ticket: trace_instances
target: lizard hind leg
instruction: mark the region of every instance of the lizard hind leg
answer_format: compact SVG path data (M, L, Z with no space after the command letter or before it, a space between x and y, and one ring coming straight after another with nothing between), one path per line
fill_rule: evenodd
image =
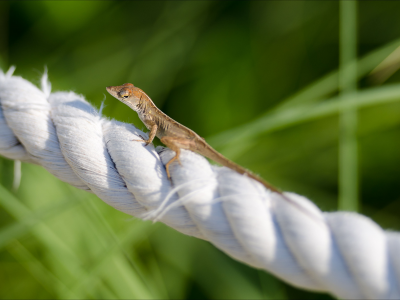
M173 163L176 159L181 166L183 166L182 165L179 159L180 153L180 149L185 149L190 150L195 149L195 144L193 141L183 138L171 137L167 137L163 137L160 139L162 143L175 152L177 154L165 165L168 178L172 177L170 175L169 168L172 162Z

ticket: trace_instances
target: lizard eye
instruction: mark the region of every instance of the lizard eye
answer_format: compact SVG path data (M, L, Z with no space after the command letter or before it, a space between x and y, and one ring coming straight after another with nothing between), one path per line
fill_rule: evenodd
M125 99L129 97L129 92L127 91L121 91L120 93L120 97L122 98L126 98Z

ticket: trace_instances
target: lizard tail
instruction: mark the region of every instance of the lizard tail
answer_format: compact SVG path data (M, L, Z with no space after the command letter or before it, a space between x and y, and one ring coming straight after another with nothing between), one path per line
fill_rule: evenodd
M280 195L284 199L298 209L315 220L315 221L319 223L322 221L312 213L290 198L286 195L279 189L275 187L260 177L256 175L250 171L240 166L228 159L208 145L209 144L199 145L197 144L199 154L200 154L210 159L239 173L247 176L261 183L268 189Z
M268 189L279 194L283 195L282 191L272 185L260 177L248 170L228 159L208 145L201 145L200 148L202 149L198 149L199 154L200 154L218 163L235 171L239 173L247 176L261 183Z

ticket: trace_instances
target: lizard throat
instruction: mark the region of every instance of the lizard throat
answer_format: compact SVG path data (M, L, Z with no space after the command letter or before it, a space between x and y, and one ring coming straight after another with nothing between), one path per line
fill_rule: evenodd
M133 110L137 112L138 112L138 104L135 104L130 101L127 101L123 99L120 99L121 102L128 106Z

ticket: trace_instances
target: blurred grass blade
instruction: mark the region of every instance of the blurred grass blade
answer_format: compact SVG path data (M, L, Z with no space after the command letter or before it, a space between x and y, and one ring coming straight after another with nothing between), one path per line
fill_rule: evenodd
M13 186L13 190L15 193L18 189L20 185L22 173L21 168L21 161L17 160L14 160L14 169Z
M357 97L344 98L339 96L315 104L301 105L289 109L276 111L270 114L269 118L263 118L236 129L235 131L234 138L230 138L230 143L225 145L225 148L234 147L236 143L240 143L248 138L254 138L264 133L270 132L304 122L313 120L335 114L340 113L343 109L350 108L358 109L370 106L388 103L395 102L400 100L400 84L393 84L375 88L365 89L357 93ZM239 150L234 153L238 156L242 155ZM261 132L260 128L264 129Z
M41 222L31 229L32 232L51 254L50 257L55 260L55 263L62 272L59 275L61 281L68 283L74 280L75 276L83 276L80 274L87 274L85 270L81 267L81 262L76 254L60 236L50 227L42 222ZM26 206L2 186L0 184L0 205L14 217L21 222L25 219L33 218L37 217ZM87 298L87 295L90 294L90 290L78 295L78 298ZM108 286L103 286L101 289L107 290Z
M108 256L108 259L102 258L99 260L103 263L107 262L108 264L112 263L113 268L118 268L118 270L114 270L114 273L118 271L120 276L116 277L115 273L110 276L108 269L103 273L113 285L113 288L116 289L117 295L122 298L131 297L144 299L155 298L160 298L152 294L158 292L153 286L149 286L150 282L143 273L138 265L138 261L133 261L123 248L120 239L111 227L98 208L97 204L92 201L88 201L85 205L87 204L87 211L94 217L90 221L95 224L94 228L97 232L95 233L98 237L103 245L107 245L107 249L111 247L114 251L109 252L113 255ZM133 225L135 233L136 232L145 226L137 226L144 223L137 223L137 222ZM137 233L138 237L143 235ZM150 224L144 224L147 226Z
M35 217L33 213L23 204L14 196L9 192L2 186L0 184L0 205L6 209L10 214L20 221L22 221L30 217ZM70 250L68 246L44 224L39 224L34 230L45 240L47 240L63 254L71 258L74 257L76 258L74 253Z
M61 210L64 211L76 205L79 202L73 200L77 198L70 199L70 197L63 201L58 202L54 205L37 213L33 214L28 217L24 218L19 221L9 225L0 229L0 249L11 241L17 239L31 231L35 225L41 222L45 219L54 215ZM2 199L1 195L0 199Z
M61 281L44 266L42 262L37 259L34 255L20 243L18 241L14 241L7 249L21 265L23 265L32 275L49 293L58 298L65 299L75 299L80 298L66 287L64 283Z
M399 70L400 66L400 46L399 46L389 55L375 68L373 69L369 75L369 81L373 83L374 84L381 84L389 78L396 72Z
M89 286L93 284L93 280L99 276L103 272L110 272L106 267L112 258L116 255L120 253L120 246L123 246L129 243L131 247L132 246L141 242L146 236L150 231L154 230L154 226L150 226L144 222L140 222L131 227L123 236L119 238L119 244L114 243L110 243L107 249L106 249L94 259L93 263L87 267L89 276L82 276L77 278L75 284L71 289L74 291L81 291L85 290Z
M339 116L339 172L338 176L339 182L339 201L338 206L339 210L358 211L358 156L357 133L357 109L354 107L348 107L344 106ZM340 28L339 32L340 48L339 85L340 94L345 101L352 101L352 98L357 98L357 65L356 60L357 38L357 1L350 1L340 0Z
M268 124L268 119L278 111L282 111L297 105L313 102L337 91L338 89L338 69L311 84L298 93L284 100L275 108L267 112L255 120L248 123L232 129L224 131L215 135L205 138L212 146L218 148L241 140L241 139L249 137L247 135L243 135L242 132L249 133L251 137L257 136L267 131L262 125L263 123ZM357 66L357 79L362 78L370 72L398 47L400 46L400 38L376 50L373 51L358 61ZM251 132L247 132L246 128L252 128Z
M320 99L338 90L339 70L335 70L319 79L314 82L294 95L287 98L282 101L277 105L276 109L284 109L299 104L309 103ZM400 39L397 39L369 53L357 61L356 79L360 79L367 75L384 61L400 46ZM353 64L356 62L350 61L349 64Z

